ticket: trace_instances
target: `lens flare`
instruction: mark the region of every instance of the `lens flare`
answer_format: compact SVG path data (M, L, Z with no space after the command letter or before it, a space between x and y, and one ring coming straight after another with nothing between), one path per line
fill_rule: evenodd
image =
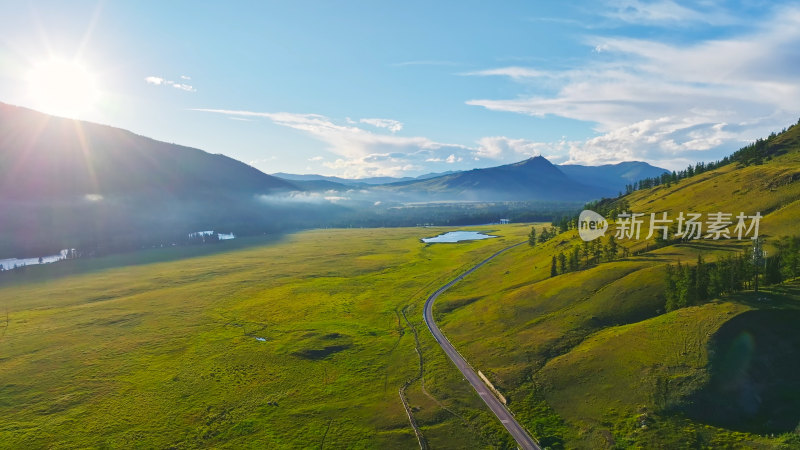
M27 77L29 92L35 108L51 114L73 118L92 109L98 100L100 95L95 76L79 63L57 59L51 59L34 66Z

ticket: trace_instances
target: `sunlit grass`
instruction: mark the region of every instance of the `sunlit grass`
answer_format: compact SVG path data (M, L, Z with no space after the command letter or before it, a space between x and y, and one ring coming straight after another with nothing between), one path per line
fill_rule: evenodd
M507 443L499 424L484 413L482 404L421 326L421 305L427 295L454 274L503 247L523 240L527 226L481 227L503 237L468 243L424 245L418 240L445 230L436 228L319 230L285 236L279 242L171 261L162 251L148 257L154 262L122 266L137 259L108 259L106 269L88 262L81 268L46 281L35 269L58 271L57 267L32 267L0 291L0 310L8 310L10 323L0 343L0 447L92 446L193 447L199 446L264 447L315 447L322 446L368 448L409 447L416 444L396 390L419 369L408 325L398 322L397 312L406 305L423 337L423 351L429 368L426 389L437 396L435 402L413 385L408 397L419 410L421 426L432 442ZM437 401L459 414L447 413Z

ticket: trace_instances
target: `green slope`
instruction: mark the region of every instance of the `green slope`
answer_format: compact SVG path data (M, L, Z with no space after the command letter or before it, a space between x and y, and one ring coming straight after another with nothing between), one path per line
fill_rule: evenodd
M729 413L714 417L713 400L723 397L715 387L709 355L719 343L713 339L715 333L743 311L770 308L795 308L800 302L796 287L784 293L772 292L783 301L756 302L748 293L664 314L664 265L678 262L693 263L700 254L707 262L745 250L748 242L702 240L675 244L656 249L655 240L621 241L633 256L550 278L551 257L581 243L575 231L565 232L544 244L513 249L443 295L435 307L445 333L475 367L485 372L510 400L510 406L531 430L550 444L572 447L673 447L681 445L753 445L780 446L790 435L765 440L756 433L787 433L800 422L800 410L795 403L772 413L766 406L745 417ZM734 163L675 183L632 193L619 202L605 202L605 208L649 213L667 211L674 217L680 212L762 212L761 234L766 236L769 249L780 236L797 235L800 216L800 127L795 127L771 141L769 148L781 150L759 165L742 166ZM775 369L781 373L757 372L755 384L768 384L768 378L784 379L791 367L785 365ZM787 383L786 399L796 398L798 386ZM770 361L769 349L763 345L753 350ZM785 358L800 358L794 347ZM706 411L705 415L694 414L695 409Z

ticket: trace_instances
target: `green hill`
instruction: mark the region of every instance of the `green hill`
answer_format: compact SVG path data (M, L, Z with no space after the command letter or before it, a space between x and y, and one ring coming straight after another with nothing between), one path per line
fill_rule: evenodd
M707 240L659 242L646 239L648 220L641 240L619 240L629 256L550 277L552 257L583 245L574 229L533 247L519 247L502 255L442 296L434 309L453 344L509 398L510 407L545 444L586 447L657 447L727 445L776 446L788 440L800 442L792 432L800 422L799 388L793 380L795 366L773 362L799 359L798 346L782 345L780 359L772 343L797 341L797 332L776 322L771 310L780 309L785 317L796 317L800 299L797 282L788 282L757 294L747 291L665 313L665 265L678 263L694 265L699 254L708 263L749 250L751 240ZM800 126L796 126L762 144L759 160L735 161L702 173L594 205L614 214L624 210L644 213L668 211L673 218L680 212L763 214L760 231L772 255L781 237L797 235L800 216ZM718 356L740 333L762 337L753 343L752 354L738 385L725 384ZM733 320L739 316L752 318L753 328L747 330ZM742 398L741 408L721 408L731 397ZM765 432L781 436L768 439L761 437Z

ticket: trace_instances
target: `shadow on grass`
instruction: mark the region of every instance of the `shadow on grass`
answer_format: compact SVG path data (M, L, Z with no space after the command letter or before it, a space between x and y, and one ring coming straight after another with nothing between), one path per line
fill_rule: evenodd
M758 433L778 433L794 431L800 421L800 357L800 332L796 329L800 319L800 309L762 309L744 312L724 324L712 338L709 345L711 380L691 398L684 410L688 416L699 421L734 430ZM769 297L768 302L775 304L791 302L798 303L785 295L768 293L750 294L755 300L742 298L742 300L760 302L759 298Z

